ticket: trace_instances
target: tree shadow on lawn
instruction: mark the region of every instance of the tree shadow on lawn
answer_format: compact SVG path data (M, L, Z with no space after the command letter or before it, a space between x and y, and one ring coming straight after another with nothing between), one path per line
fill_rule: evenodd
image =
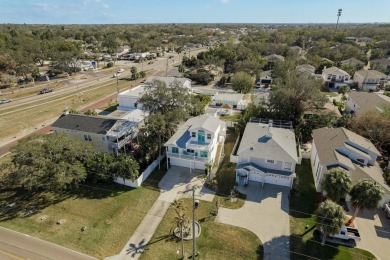
M113 183L114 184L101 184L92 186L86 184L70 190L54 192L55 191L32 191L21 188L7 189L0 190L0 222L12 219L16 217L28 217L37 213L48 207L59 203L67 199L72 198L102 199L104 198L117 196L125 192L133 190L134 189L125 186Z

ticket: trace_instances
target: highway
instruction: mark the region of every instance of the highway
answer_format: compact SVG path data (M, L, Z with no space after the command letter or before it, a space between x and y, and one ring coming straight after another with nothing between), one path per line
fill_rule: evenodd
M0 227L0 260L20 260L24 259L39 260L55 260L59 259L70 260L93 260L97 258L95 258L66 248L34 237L7 229Z

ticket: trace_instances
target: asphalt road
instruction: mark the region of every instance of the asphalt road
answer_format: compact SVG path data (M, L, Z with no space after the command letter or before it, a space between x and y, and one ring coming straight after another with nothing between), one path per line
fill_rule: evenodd
M72 260L88 260L97 259L92 257L66 248L46 241L42 240L17 232L0 227L0 259L9 260L7 259L14 260L26 259L37 260L57 259Z

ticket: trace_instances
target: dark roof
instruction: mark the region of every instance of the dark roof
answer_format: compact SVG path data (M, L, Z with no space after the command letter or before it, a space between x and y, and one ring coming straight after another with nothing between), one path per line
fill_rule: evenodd
M65 129L81 131L91 133L102 134L106 134L114 125L118 120L116 119L104 118L81 115L73 114L67 114L69 115L64 115L57 119L51 126L54 127Z

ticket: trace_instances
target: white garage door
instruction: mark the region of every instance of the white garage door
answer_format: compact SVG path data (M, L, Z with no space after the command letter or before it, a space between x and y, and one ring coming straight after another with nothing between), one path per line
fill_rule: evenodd
M177 166L185 167L190 168L190 162L191 162L193 166L193 162L190 161L177 158L174 158L170 157L170 165Z
M287 177L283 176L277 175L268 174L265 179L265 182L271 184L279 185L282 186L286 186L290 187L291 181L291 179Z
M261 182L263 181L263 177L262 174L254 172L250 172L249 175L249 180L252 181Z

